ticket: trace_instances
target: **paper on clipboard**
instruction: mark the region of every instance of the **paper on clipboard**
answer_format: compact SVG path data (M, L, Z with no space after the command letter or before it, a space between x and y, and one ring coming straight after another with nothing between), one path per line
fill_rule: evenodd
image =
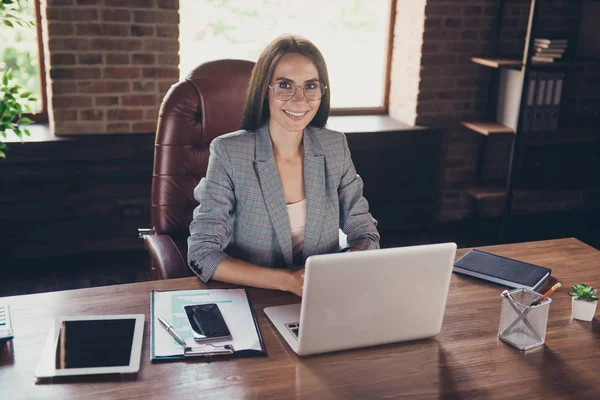
M153 335L152 341L153 346L152 359L184 357L184 349L166 330L161 327L157 319L159 315L166 319L187 343L187 345L200 352L205 348L208 353L215 348L230 345L237 352L247 350L253 350L259 352L264 351L245 289L198 289L200 290L158 291L153 292L153 311L152 315ZM217 303L231 333L232 339L211 342L211 345L203 345L195 342L183 308L185 305Z

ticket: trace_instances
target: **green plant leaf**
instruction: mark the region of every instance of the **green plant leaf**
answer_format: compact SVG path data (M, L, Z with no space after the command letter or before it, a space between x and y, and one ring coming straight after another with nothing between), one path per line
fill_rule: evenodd
M25 129L23 130L26 136L31 137L31 133L30 133L29 129Z
M7 149L7 145L3 142L0 141L0 150L2 150Z
M8 75L6 72L3 76L2 81L3 85L6 86L8 85Z
M34 121L29 118L25 117L21 118L17 121L17 124L21 125L24 124L32 124Z
M572 296L576 297L581 300L588 301L594 301L598 298L594 295L597 293L597 289L595 289L591 286L588 286L582 283L583 284L577 284L572 286L573 293L568 292Z
M4 151L0 150L0 158L6 159L6 155Z
M21 92L20 95L21 98L26 98L31 96L33 94L29 91L23 91L25 92Z
M4 4L11 5L9 4L14 4L14 0L2 0L2 3Z
M5 25L11 28L15 28L14 27L13 23L9 20L4 19L6 20L3 21L4 25Z

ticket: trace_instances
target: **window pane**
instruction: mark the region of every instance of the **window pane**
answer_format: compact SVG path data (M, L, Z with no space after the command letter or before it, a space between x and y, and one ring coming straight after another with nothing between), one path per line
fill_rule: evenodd
M301 35L312 41L323 53L329 70L332 108L380 107L384 105L383 99L389 25L390 0L306 0L300 1L274 0L180 0L181 23L180 28L181 77L185 76L199 64L216 59L235 58L256 61L264 47L277 36L288 33Z
M37 101L33 102L23 102L29 105L34 113L38 113L42 111L42 100L40 88L37 32L35 27L25 26L22 27L15 23L13 28L0 24L0 64L0 73L3 73L7 67L11 69L14 75L13 84L17 84L26 89L36 97ZM23 9L20 13L11 11L10 13L27 21L35 21L35 11L33 2L38 0L21 1Z

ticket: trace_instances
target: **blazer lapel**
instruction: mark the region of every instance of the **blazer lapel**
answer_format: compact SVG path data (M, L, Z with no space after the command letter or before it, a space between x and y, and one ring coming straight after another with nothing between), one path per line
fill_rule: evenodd
M318 246L323 225L324 217L324 201L326 196L325 185L325 180L324 157L321 150L314 137L316 135L315 128L307 127L304 131L304 172L307 214L304 241L303 255L305 260L310 255L314 254Z
M273 156L272 145L267 125L265 124L256 130L255 157L255 167L268 213L286 262L287 266L293 266L293 252L291 240L291 232L288 215L278 170Z

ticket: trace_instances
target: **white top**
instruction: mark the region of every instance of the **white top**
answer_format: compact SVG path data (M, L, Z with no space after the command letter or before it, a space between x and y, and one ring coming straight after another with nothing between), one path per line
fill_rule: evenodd
M301 254L303 249L304 237L306 222L306 198L300 201L292 204L287 204L291 233L292 246L294 255Z

